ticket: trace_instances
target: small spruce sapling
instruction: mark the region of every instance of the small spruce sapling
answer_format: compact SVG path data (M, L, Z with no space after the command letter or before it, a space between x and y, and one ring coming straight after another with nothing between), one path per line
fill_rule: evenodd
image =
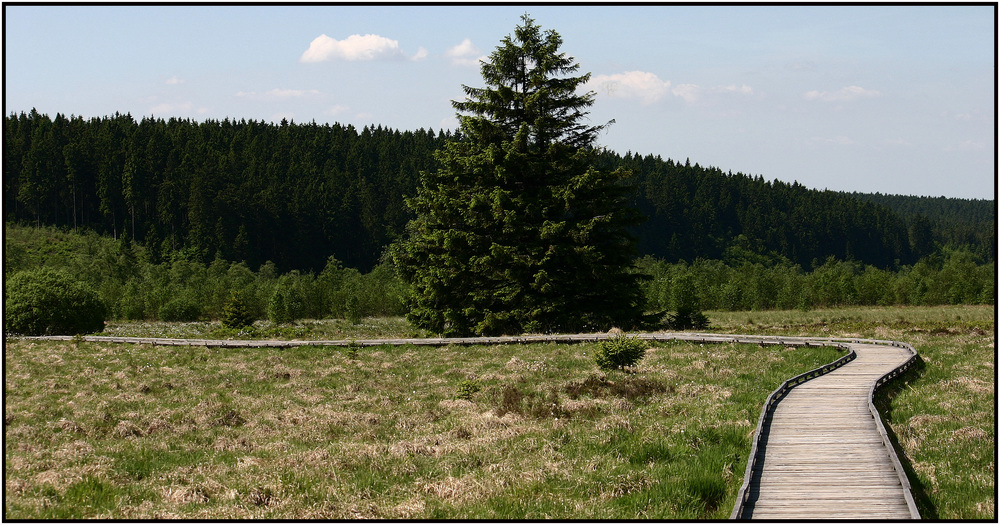
M627 367L634 367L644 358L647 345L643 340L621 334L599 343L599 348L594 357L596 364L603 370L622 370Z
M224 327L234 329L240 329L252 326L255 320L250 312L243 293L236 291L231 294L230 299L224 307L221 322Z

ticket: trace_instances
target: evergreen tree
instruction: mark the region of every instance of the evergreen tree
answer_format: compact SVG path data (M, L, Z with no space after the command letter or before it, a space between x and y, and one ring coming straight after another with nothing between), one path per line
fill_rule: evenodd
M640 223L640 214L626 205L625 170L605 172L596 168L595 136L606 126L588 126L583 122L596 94L577 94L590 75L571 76L580 66L559 50L563 40L554 30L543 31L526 14L512 36L507 36L480 69L487 88L463 86L467 100L453 102L461 120L459 136L436 154L440 169L422 172L417 195L406 202L417 217L409 224L409 236L394 252L401 273L413 284L409 319L420 327L444 334L489 334L606 329L614 324L630 328L641 320L642 308L638 274L628 271L635 252L635 241L625 229Z

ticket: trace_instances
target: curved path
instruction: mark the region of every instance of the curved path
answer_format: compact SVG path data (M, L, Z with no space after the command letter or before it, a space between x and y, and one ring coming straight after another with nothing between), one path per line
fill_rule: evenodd
M741 343L794 346L838 346L849 354L828 365L788 380L768 398L759 420L743 484L731 517L735 519L919 519L907 479L872 401L875 389L916 363L916 350L904 343L872 340L679 333L632 334L642 339L662 341L677 340L706 343ZM96 336L83 336L83 341L161 345L223 347L361 346L398 345L501 344L593 342L608 339L614 335L598 333L594 334L450 338L295 341L172 339ZM68 336L50 336L24 339L74 340Z
M879 381L911 361L916 356L909 347L854 343L849 345L856 354L856 358L838 369L804 383L791 390L775 405L769 418L764 421L757 446L757 463L748 473L745 489L746 504L734 510L733 518L774 519L919 519L908 482L888 439L883 425L870 400Z

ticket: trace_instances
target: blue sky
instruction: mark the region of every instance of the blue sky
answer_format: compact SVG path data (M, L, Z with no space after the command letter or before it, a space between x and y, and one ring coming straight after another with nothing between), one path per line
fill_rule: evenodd
M449 100L462 99L461 85L482 86L476 59L489 54L527 11L541 27L561 33L564 51L593 76L588 87L598 94L590 116L595 125L616 119L599 141L614 151L652 154L822 189L992 199L996 190L995 6L645 6L529 5L463 6L6 6L4 12L4 110L7 115L36 108L42 113L95 117L119 113L167 118L282 120L375 124L401 129L457 127Z

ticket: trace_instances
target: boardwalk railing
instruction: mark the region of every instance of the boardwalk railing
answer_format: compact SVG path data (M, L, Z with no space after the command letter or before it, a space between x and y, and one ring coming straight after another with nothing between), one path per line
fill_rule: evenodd
M255 348L286 348L304 346L331 346L338 347L403 346L407 345L422 346L499 344L564 343L596 342L613 338L616 334L602 333L566 334L476 337L427 338L369 339L315 340L257 340L160 338L109 336L29 336L20 338L27 340L81 341L99 343L143 344L163 346L189 346ZM735 343L796 346L830 346L828 340L811 338L715 334L699 333L660 333L634 333L626 335L650 341L669 341L674 340L701 343Z
M809 380L830 372L848 363L856 357L856 353L850 344L873 344L890 346L906 349L912 355L907 361L885 374L873 383L868 395L868 406L903 490L903 494L912 519L921 519L911 492L911 486L873 401L876 390L893 379L904 373L917 363L918 357L916 350L910 345L902 342L883 340L857 339L845 340L825 339L827 340L811 340L805 344L822 344L839 347L849 350L849 354L829 364L787 380L769 396L763 408L758 423L751 452L748 461L744 481L737 495L737 501L729 519L746 519L745 513L750 496L750 486L760 474L764 456L761 445L766 439L770 421L778 402L793 388Z
M748 460L744 481L737 494L737 500L732 513L729 519L738 519L742 518L750 493L748 489L754 477L759 474L760 468L763 458L761 443L766 436L764 431L769 423L778 402L793 388L809 380L826 374L840 367L856 358L856 352L848 345L841 343L829 344L849 351L846 355L830 363L785 381L766 400L758 421L750 454ZM807 342L802 346L808 346Z
M904 490L904 496L908 508L913 519L921 519L913 498L911 486L903 468L880 415L874 404L874 394L882 386L906 372L918 363L919 358L915 349L909 344L893 341L886 341L887 344L908 350L911 354L910 358L905 362L880 378L873 384L869 392L868 401L868 407L875 421L879 433L889 453L890 459L899 477L900 482Z

